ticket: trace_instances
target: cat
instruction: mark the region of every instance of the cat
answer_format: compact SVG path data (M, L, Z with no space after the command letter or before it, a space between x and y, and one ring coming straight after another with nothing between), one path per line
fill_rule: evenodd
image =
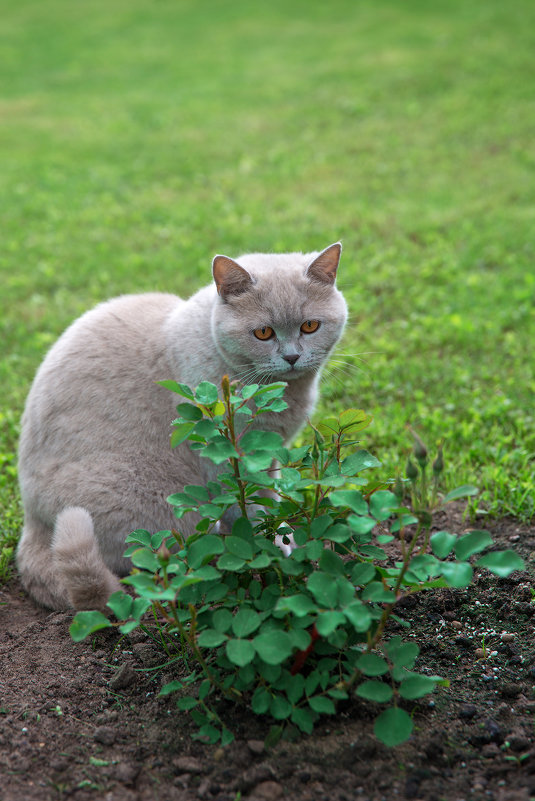
M220 386L224 374L245 383L287 382L285 412L261 415L261 427L279 432L288 443L305 423L316 402L320 371L343 331L347 316L346 302L335 284L342 246L337 242L319 253L249 254L235 260L218 254L212 262L213 282L186 300L164 293L126 295L104 302L75 321L52 347L37 373L23 413L19 453L19 478L24 510L24 525L16 559L24 587L38 604L57 610L102 608L132 564L123 555L127 533L141 526L153 531L175 528L178 523L166 498L189 484L206 483L206 463L184 443L173 450L168 439L178 397L154 382L170 377L195 388L203 379ZM185 536L193 532L196 521L183 518L179 524Z

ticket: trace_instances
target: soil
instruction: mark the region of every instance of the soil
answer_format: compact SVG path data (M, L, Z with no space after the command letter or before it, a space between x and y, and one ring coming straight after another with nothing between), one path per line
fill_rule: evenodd
M150 670L163 662L161 653L139 631L121 640L115 630L100 632L84 643L73 643L68 633L71 615L36 608L15 578L0 594L0 794L1 801L96 801L194 801L246 801L337 801L393 799L523 801L535 798L535 605L532 590L535 586L535 529L509 519L485 524L478 520L471 528L488 528L500 548L513 548L525 558L527 570L500 580L483 571L468 590L441 590L408 599L397 612L412 624L408 633L394 622L391 631L414 639L421 648L417 669L450 679L450 686L405 707L414 714L415 730L409 742L389 750L373 738L374 704L355 699L345 704L335 717L323 718L311 736L279 741L272 749L263 744L270 722L229 708L223 712L237 739L225 749L204 745L191 738L196 728L186 713L177 711L172 697L158 697L159 688L172 678L168 670ZM457 510L451 519L438 515L435 526L460 533L468 527Z

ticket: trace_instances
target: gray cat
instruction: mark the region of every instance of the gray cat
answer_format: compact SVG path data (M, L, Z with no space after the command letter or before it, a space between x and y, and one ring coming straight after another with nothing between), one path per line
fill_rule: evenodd
M168 441L177 398L154 382L171 377L195 388L203 379L219 385L224 374L246 383L287 380L287 411L261 416L262 427L280 432L286 442L293 438L315 406L320 371L343 331L347 314L345 301L334 285L342 247L337 242L318 254L250 254L235 260L217 255L213 262L214 282L185 301L173 295L153 293L120 297L97 306L72 324L51 349L37 373L23 415L18 470L26 520L16 558L24 586L37 602L53 609L103 608L109 595L119 587L117 576L126 575L132 566L123 556L126 535L139 526L155 531L178 525L166 497L187 484L206 483L208 460L201 459L185 443L172 450ZM181 528L187 536L194 530L195 521L181 520Z

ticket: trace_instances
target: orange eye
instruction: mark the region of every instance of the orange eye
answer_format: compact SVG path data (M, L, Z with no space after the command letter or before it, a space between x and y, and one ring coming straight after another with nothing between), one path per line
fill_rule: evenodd
M316 320L306 320L301 326L301 332L308 334L314 333L320 326L320 322Z
M260 340L265 341L270 339L274 336L274 332L272 328L268 326L263 327L255 329L254 332L255 337Z

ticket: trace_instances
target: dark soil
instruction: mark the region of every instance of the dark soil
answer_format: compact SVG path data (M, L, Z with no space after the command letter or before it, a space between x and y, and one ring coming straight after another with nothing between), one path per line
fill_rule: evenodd
M147 670L163 662L162 655L139 631L120 641L117 633L106 631L81 644L72 643L68 631L71 615L36 608L15 579L0 595L0 798L4 801L60 800L105 801L189 801L194 798L215 801L290 799L297 801L349 801L353 799L420 799L526 801L535 797L535 616L534 589L535 529L507 520L483 526L491 531L499 548L515 548L526 560L527 571L501 581L483 572L468 590L443 590L407 600L398 613L413 624L409 632L391 627L420 644L421 654L417 667L422 671L447 677L452 685L405 707L414 714L415 732L407 743L390 751L374 739L372 728L375 706L356 699L341 709L335 718L324 718L312 736L280 742L270 751L262 744L270 723L230 708L223 712L237 739L225 749L201 744L191 738L196 729L186 713L176 711L172 697L158 698L159 687L172 678L169 671ZM467 527L459 514L450 519L438 516L437 527L461 532Z

